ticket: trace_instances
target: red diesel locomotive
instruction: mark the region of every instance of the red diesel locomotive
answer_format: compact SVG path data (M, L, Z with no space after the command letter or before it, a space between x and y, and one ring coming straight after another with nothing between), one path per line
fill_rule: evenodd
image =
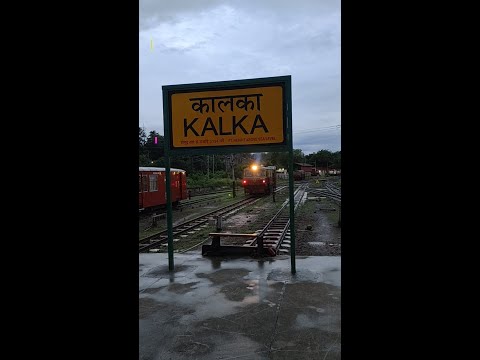
M166 185L165 168L155 167L139 167L139 211L167 205L166 204ZM187 192L186 171L181 169L172 168L170 169L171 177L171 197L172 205L177 205L179 201L187 198Z
M251 167L244 169L242 184L245 194L269 194L275 190L276 184L276 166L264 166L252 165Z

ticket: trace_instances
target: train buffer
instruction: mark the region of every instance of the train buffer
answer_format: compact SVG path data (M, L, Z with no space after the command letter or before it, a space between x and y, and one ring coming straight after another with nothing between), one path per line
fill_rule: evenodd
M234 245L222 245L220 241L222 237L237 237L250 239L252 240L247 241L251 243L256 239L258 244L259 237L257 233L220 233L216 232L208 234L212 239L211 245L202 245L202 255L207 256L213 256L236 255L254 255L258 253L259 248L256 246ZM264 249L260 246L260 252ZM260 244L264 243L260 241Z

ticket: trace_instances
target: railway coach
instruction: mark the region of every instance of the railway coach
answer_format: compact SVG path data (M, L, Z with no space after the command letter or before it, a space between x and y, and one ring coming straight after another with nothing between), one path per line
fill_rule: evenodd
M166 205L166 185L165 168L159 167L139 167L139 211L163 207ZM181 169L172 168L170 169L171 179L171 197L172 205L177 206L179 201L187 198L187 188L186 171Z
M253 165L245 169L243 174L242 185L244 189L245 194L269 194L274 191L276 184L276 166L263 166Z

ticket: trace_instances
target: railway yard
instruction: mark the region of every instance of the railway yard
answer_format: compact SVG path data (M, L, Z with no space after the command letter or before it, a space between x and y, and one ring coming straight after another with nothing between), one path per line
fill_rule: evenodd
M274 359L318 359L329 360L341 358L341 221L341 180L337 176L328 178L313 177L308 180L295 182L296 274L291 273L288 190L288 182L277 182L274 203L273 195L263 196L245 195L242 188L237 188L236 197L228 190L194 196L181 202L173 211L174 271L168 271L168 261L165 210L139 214L139 360ZM201 252L213 242L211 234L219 232L246 236L226 236L221 239L222 245L236 245L245 249L257 248L259 240L263 247L265 256L231 256L222 254L215 256L204 256Z
M210 194L195 196L188 200L183 200L173 214L174 236L174 252L182 252L188 250L200 249L202 244L208 244L210 240L208 234L216 231L215 217L221 215L223 220L221 226L222 232L241 233L261 232L284 205L288 218L288 187L286 183L279 183L275 195L275 202L273 202L272 195L260 197L245 195L241 189L237 189L237 196L233 199L231 190L225 190ZM325 255L336 256L341 255L341 231L339 226L340 212L340 205L339 178L334 178L322 181L315 179L295 183L295 191L300 193L296 196L301 203L296 209L295 223L296 233L296 254L319 256ZM167 252L167 245L165 211L160 210L153 213L143 214L139 216L139 252ZM245 240L232 237L222 240L222 244L244 244ZM158 215L154 221L153 217L154 213ZM286 245L283 250L288 250ZM155 221L156 225L152 226Z

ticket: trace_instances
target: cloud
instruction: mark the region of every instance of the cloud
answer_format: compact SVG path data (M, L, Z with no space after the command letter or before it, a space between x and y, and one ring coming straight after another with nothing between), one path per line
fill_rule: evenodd
M190 17L194 18L196 14L206 11L223 3L225 1L217 0L177 0L173 1L169 0L140 0L139 5L139 19L140 31L144 31L155 27L162 23L173 23L182 17Z
M188 17L195 18L199 14L207 12L214 8L227 4L235 8L243 10L251 15L257 14L260 18L268 14L276 14L280 20L285 20L290 18L307 14L320 14L339 13L340 9L340 0L323 0L319 1L305 0L240 0L229 0L228 2L220 0L140 0L139 5L139 18L140 30L147 30L155 27L159 24L165 22L174 22L177 18Z
M163 133L162 85L230 80L287 75L292 75L293 132L303 129L326 127L340 124L340 1L281 0L263 1L218 1L214 0L152 1L140 0L139 58L140 64L140 126L144 123L147 129ZM294 134L294 144L296 148L320 150L322 145L340 148L340 130L330 133L318 132L309 137L304 133ZM149 46L153 40L153 51Z
M340 130L334 130L330 131L297 134L293 134L293 148L297 149L301 149L305 155L312 153L317 152L323 149L328 150L333 152L341 150L340 134Z

